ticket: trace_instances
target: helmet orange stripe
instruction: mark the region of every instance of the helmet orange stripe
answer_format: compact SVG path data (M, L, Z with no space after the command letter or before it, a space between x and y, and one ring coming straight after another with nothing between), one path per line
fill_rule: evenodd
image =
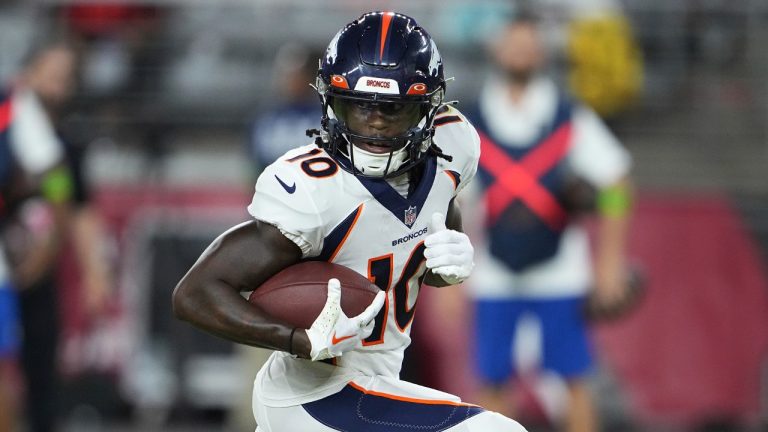
M394 14L393 12L387 12L382 15L382 28L380 40L380 60L383 60L383 53L384 49L389 28L390 27L392 18Z

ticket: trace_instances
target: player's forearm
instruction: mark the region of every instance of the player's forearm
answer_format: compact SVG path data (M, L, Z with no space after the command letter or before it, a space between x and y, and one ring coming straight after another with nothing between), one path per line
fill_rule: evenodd
M257 289L266 280L280 270L298 261L301 256L300 250L273 226L256 221L250 221L232 228L214 240L176 287L173 294L173 310L177 317L213 334L239 343L290 352L290 338L293 328L276 320L242 297L241 292Z
M278 322L261 311L254 305L248 303L237 290L219 281L211 282L201 287L198 282L191 282L184 278L173 292L173 311L177 318L186 321L203 330L237 343L285 351L290 351L289 340L292 327Z

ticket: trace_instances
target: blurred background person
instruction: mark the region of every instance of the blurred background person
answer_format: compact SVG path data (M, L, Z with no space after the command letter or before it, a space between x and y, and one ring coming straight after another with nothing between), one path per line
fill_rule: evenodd
M481 158L477 185L481 186L484 218L475 222L484 225L482 236L486 254L479 254L476 272L471 281L470 294L475 302L475 365L483 382L479 395L479 404L510 414L515 411L505 392L514 377L520 385L539 368L556 373L565 380L569 392L563 430L587 432L599 430L598 421L586 378L594 364L583 310L589 288L594 287L591 300L601 307L608 308L622 300L626 291L626 237L630 207L629 174L631 160L629 154L593 111L573 99L545 75L545 52L535 17L521 12L505 25L491 43L491 58L497 68L483 86L473 121L481 135ZM540 333L540 365L517 363L522 335L518 331L523 322L534 322ZM587 234L579 225L579 216L592 209L595 203L599 229L595 260L591 261Z
M312 89L317 72L319 55L308 47L295 42L280 46L274 58L272 83L268 97L267 110L261 112L252 126L248 147L248 151L254 163L257 172L276 160L288 150L311 142L311 138L307 138L306 130L319 128L318 114L320 110L317 98Z
M13 431L17 424L18 411L17 388L14 378L14 370L18 347L19 332L18 325L18 302L15 290L12 284L7 264L3 255L0 270L0 277L2 277L2 285L0 289L0 432Z
M3 113L2 156L3 247L7 254L12 283L18 289L22 339L20 360L23 372L26 398L22 404L26 410L30 429L34 431L53 431L56 412L57 380L55 356L58 330L56 318L58 314L52 269L56 263L68 221L69 207L72 191L72 179L66 164L64 149L56 134L50 111L68 98L73 82L74 54L66 45L52 44L35 47L29 56L22 71L0 99Z

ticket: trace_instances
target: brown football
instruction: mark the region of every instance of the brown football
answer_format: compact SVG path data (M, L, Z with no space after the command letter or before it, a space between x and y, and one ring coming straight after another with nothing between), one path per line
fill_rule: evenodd
M257 306L272 316L295 327L308 329L320 313L326 301L328 279L337 278L341 285L341 307L347 316L352 317L364 311L380 290L377 286L365 277L345 266L319 261L307 261L290 266L271 277L250 294L248 301Z

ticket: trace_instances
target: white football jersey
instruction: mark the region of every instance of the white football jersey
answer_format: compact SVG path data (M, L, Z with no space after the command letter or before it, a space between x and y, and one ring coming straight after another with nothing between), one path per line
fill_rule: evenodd
M479 139L475 130L458 110L451 108L437 116L434 141L453 161L432 157L425 161L423 179L406 199L386 181L360 178L342 169L325 152L313 144L292 150L266 168L257 181L255 193L248 210L253 217L276 226L300 247L305 259L317 259L344 265L367 277L387 293L386 302L376 319L374 331L361 348L334 359L335 365L296 358L284 352L275 352L259 373L256 384L261 400L273 406L287 406L316 400L337 392L352 379L378 375L398 378L405 348L410 344L410 332L421 282L426 271L423 242L433 212L446 214L450 202L475 174L479 156Z

